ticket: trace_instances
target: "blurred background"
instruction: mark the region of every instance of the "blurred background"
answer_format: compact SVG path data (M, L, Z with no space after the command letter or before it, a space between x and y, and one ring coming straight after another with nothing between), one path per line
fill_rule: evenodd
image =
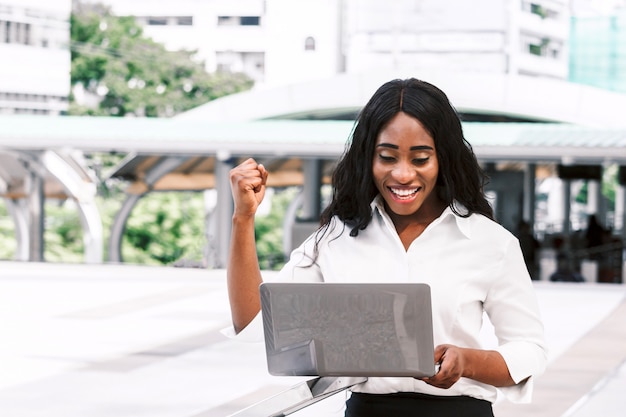
M222 284L227 256L232 206L227 171L245 158L254 157L270 168L270 189L256 223L259 260L265 273L280 269L291 250L314 230L330 194L330 177L362 106L380 84L394 78L417 77L443 88L461 116L465 135L490 178L487 191L498 221L520 238L531 277L539 284L559 282L564 295L570 282L618 294L616 300L597 299L609 309L621 300L624 277L624 241L626 231L626 7L624 0L227 0L104 0L0 0L0 256L11 286L24 264L31 284L49 274L61 281L50 292L63 288L61 268L140 266L151 274L176 279L172 267L187 274L207 273ZM20 318L19 301L6 294L7 317ZM227 325L227 307L220 297L219 324ZM142 269L114 270L121 277L144 273ZM85 302L93 297L66 283ZM100 268L75 273L100 277ZM57 303L50 311L68 313ZM599 320L609 310L597 310ZM55 303L38 297L38 304ZM8 376L9 385L21 380Z
M326 201L329 177L360 107L379 84L394 77L414 76L434 83L445 90L463 118L466 135L491 178L488 190L500 223L528 242L529 266L535 279L550 279L561 258L587 281L623 282L619 247L624 234L624 120L620 112L626 102L626 13L623 1L523 1L483 0L475 2L325 0L292 2L284 0L182 1L14 1L4 0L0 5L0 161L0 258L10 260L222 267L225 261L230 197L222 173L248 155L263 160L275 174L271 198L258 220L259 255L265 268L278 269L291 249L313 228ZM598 225L600 238L586 236L589 224Z

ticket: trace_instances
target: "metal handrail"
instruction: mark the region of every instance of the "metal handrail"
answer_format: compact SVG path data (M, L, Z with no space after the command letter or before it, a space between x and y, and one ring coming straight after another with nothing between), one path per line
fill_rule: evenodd
M250 406L229 416L230 417L281 417L289 415L295 412L348 389L353 386L367 381L367 377L318 377L316 378L302 382L284 391Z

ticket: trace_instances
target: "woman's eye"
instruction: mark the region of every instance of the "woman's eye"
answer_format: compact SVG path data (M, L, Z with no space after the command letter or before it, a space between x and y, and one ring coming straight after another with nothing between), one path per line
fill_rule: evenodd
M380 154L379 153L379 158L383 161L388 162L393 161L395 158L391 156Z
M417 165L422 165L428 162L429 158L425 157L427 158L417 158L412 161Z

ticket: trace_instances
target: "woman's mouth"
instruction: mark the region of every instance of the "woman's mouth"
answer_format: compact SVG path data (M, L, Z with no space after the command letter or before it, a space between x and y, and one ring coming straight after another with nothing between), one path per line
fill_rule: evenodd
M399 188L387 187L390 191L397 199L402 200L408 200L413 198L415 194L419 191L420 187L414 188Z

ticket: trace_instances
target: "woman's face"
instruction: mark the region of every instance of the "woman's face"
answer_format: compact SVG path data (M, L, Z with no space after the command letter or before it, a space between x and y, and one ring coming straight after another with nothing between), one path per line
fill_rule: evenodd
M439 214L440 203L434 191L436 186L439 168L434 140L418 120L400 111L378 135L373 160L373 175L376 186L393 218L393 214L400 216L412 216L417 220L431 217Z

